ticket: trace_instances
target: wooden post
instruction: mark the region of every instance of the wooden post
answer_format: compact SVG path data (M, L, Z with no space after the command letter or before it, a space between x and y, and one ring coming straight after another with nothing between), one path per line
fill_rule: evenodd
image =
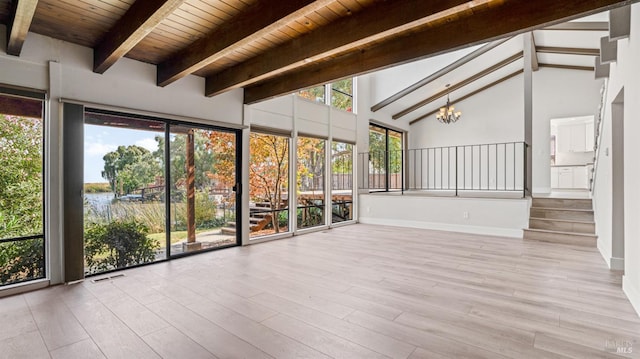
M187 191L187 244L182 248L186 251L198 250L201 249L201 244L196 242L195 206L195 162L194 157L195 147L194 130L190 129L187 133L186 144L186 163L187 179L186 183Z

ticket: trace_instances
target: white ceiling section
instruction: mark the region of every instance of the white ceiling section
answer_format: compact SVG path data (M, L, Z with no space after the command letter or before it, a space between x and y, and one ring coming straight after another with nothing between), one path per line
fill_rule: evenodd
M513 56L523 54L524 36L530 36L526 34L513 37L507 41L470 61L446 73L414 91L405 94L377 111L405 123L411 123L439 109L446 102L446 85L450 83L452 87L465 82L464 86L449 92L453 103L462 97L471 95L485 87L489 87L494 83L523 69L524 62L522 58L513 60ZM595 55L587 50L598 50L601 37L609 35L606 30L550 30L540 29L533 32L534 41L538 50L536 54L539 64L567 67L566 71L581 71L593 67ZM374 100L379 104L467 55L482 46L477 46L380 71L374 75ZM608 21L608 11L573 21L574 22L597 22L601 24ZM511 57L511 62L499 68L494 68L500 63ZM490 73L482 74L487 69L492 69ZM575 54L575 52L586 52L589 54ZM476 77L474 81L468 81Z

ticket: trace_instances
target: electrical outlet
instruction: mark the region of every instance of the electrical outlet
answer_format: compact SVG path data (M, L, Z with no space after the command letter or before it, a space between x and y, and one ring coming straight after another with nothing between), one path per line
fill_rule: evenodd
M465 219L469 219L469 213L468 211L464 211L463 214L463 218Z
M370 212L370 208L368 205L366 208L366 212L369 213Z

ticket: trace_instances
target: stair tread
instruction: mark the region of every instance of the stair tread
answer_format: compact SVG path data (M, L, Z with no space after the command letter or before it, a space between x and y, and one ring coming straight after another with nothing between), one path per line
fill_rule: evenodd
M584 237L590 237L594 238L598 236L594 234L583 233L577 232L556 231L555 230L535 229L528 228L523 230L526 231L536 232L545 233L551 233L555 234L572 235Z
M573 223L588 224L595 224L595 221L571 220L573 219L560 219L548 218L534 217L530 217L530 220L550 221L561 222Z
M586 212L593 212L593 209L587 209L571 208L567 208L547 207L536 207L532 206L531 209L544 210L554 210L567 211Z
M548 200L569 200L586 201L590 201L593 199L591 198L581 198L561 197L532 197L533 199Z

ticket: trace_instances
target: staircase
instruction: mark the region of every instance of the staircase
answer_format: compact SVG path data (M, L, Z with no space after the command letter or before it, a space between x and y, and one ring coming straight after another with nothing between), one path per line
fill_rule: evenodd
M524 229L524 239L583 246L590 247L596 247L597 236L595 234L595 229L594 216L591 199L547 198L534 198L530 212L529 229Z
M250 232L254 232L262 230L266 226L271 223L272 217L272 213L267 211L271 211L271 207L269 202L259 202L250 207L250 216L249 221L250 227ZM224 227L221 228L221 233L227 235L234 235L237 230L236 226L236 222L227 222Z

